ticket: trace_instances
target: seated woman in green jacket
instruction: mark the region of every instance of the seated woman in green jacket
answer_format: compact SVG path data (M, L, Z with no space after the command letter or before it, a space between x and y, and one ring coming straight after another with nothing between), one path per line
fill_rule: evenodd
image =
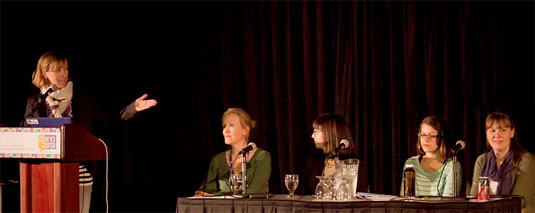
M474 196L478 195L478 181L479 177L488 177L490 184L489 191L491 195L518 195L523 196L522 201L522 212L535 212L535 157L521 147L516 132L514 123L507 114L499 112L493 112L488 115L486 119L486 128L487 146L488 152L483 154L478 157L475 163L472 184L470 194Z
M225 144L230 145L229 149L214 156L211 161L208 171L204 189L195 193L197 195L209 196L215 194L221 194L231 192L229 177L231 173L239 175L241 171L243 155L238 153L247 146L251 129L255 128L255 123L245 111L239 108L229 108L222 116L223 133ZM246 154L247 160L247 169L246 173L247 179L247 193L250 194L264 193L268 192L268 183L271 173L271 158L270 153L257 147L257 149L250 151Z

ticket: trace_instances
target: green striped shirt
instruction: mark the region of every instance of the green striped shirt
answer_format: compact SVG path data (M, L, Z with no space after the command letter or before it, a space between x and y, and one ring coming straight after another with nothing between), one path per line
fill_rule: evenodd
M424 170L421 165L419 160L419 156L413 156L406 161L403 167L404 171L406 164L413 164L413 167L416 173L416 179L415 183L416 187L416 196L447 196L453 196L453 185L454 179L452 171L453 169L453 161L449 160L444 164L436 171L429 173ZM458 196L462 181L461 166L459 162L456 163L457 177L457 194ZM404 187L403 176L402 181L400 193L400 196L404 196ZM439 194L437 190L437 184L438 185ZM441 177L441 172L443 169L442 175Z

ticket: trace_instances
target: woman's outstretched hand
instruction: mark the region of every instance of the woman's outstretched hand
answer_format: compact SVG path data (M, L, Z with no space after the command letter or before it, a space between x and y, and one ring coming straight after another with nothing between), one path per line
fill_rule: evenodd
M135 108L137 112L142 111L150 108L156 105L157 103L158 102L154 99L151 99L145 100L148 96L148 94L144 94L139 98L135 100Z

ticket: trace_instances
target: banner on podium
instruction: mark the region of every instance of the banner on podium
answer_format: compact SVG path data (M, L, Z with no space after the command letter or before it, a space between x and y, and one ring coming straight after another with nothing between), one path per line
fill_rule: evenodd
M61 149L62 141L61 127L46 127L40 128L32 127L28 128L18 127L9 127L5 128L0 128L0 158L29 158L52 159L61 159Z

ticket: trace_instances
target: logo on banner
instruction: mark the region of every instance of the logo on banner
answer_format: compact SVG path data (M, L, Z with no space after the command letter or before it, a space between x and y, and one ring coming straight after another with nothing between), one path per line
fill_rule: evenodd
M38 148L41 152L42 151L46 149L56 149L56 136L54 135L39 135L38 138Z

